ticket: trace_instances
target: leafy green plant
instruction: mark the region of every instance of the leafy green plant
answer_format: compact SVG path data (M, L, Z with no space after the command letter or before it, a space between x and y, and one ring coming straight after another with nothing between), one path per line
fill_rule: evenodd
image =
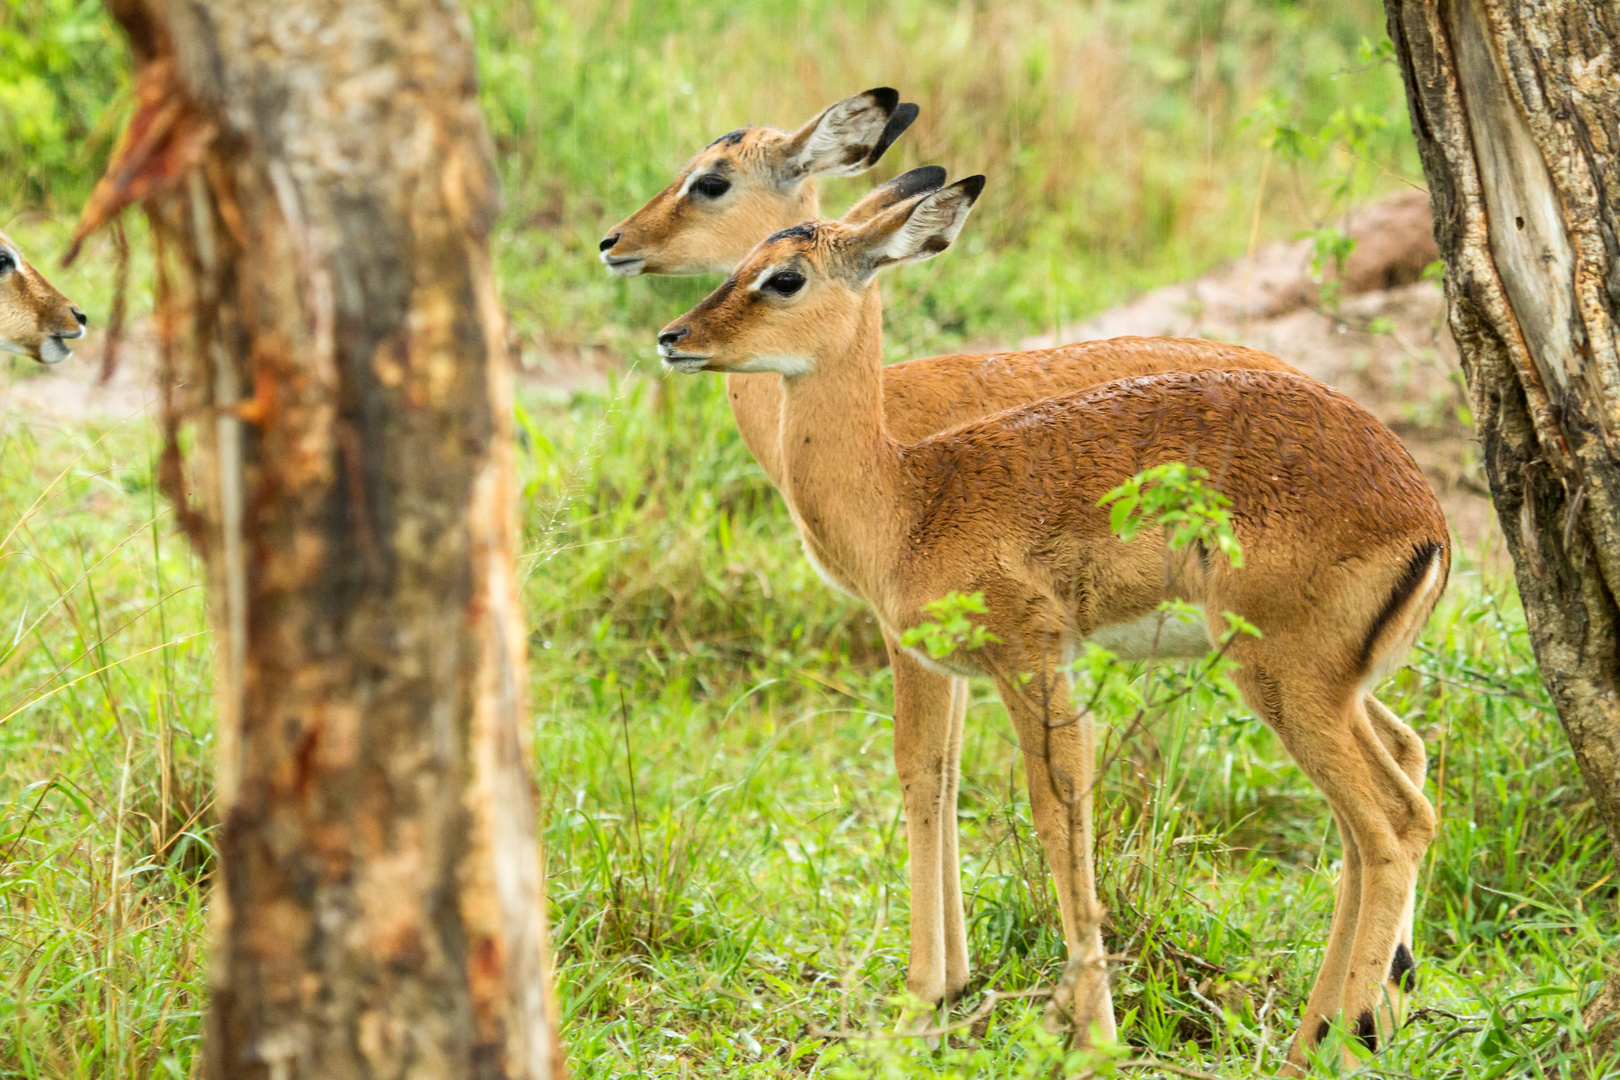
M1227 557L1234 568L1243 566L1241 547L1233 532L1229 510L1230 500L1207 482L1208 471L1179 462L1169 462L1142 471L1105 495L1098 505L1110 507L1110 528L1127 544L1147 529L1158 527L1166 529L1169 549L1178 551L1198 541L1208 544Z
M982 591L968 594L952 591L943 597L925 604L923 609L933 618L903 631L901 640L903 645L913 648L920 645L933 659L944 659L960 649L972 650L1001 640L983 625L972 620L969 615L988 613Z
M1312 253L1310 263L1311 277L1320 285L1320 301L1323 307L1330 311L1336 310L1342 291L1342 274L1346 262L1356 247L1356 240L1337 226L1330 225L1307 233L1312 242Z
M85 196L115 136L121 112L120 91L127 81L124 41L97 0L0 0L0 52L6 73L0 80L0 175L8 179L0 198L10 201L54 203L72 208Z

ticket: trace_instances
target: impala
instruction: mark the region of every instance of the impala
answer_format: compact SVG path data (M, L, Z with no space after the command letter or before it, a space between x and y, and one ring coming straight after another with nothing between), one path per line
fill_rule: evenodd
M791 134L767 128L742 128L714 141L689 162L667 188L611 230L601 244L603 261L616 273L690 274L730 270L766 235L817 215L816 160L851 174L871 166L917 115L891 88L877 88L835 103ZM953 999L966 987L969 972L958 860L956 804L967 681L921 665L885 633L894 684L894 750L906 814L911 899L909 992L928 1002ZM1119 338L1036 352L938 356L886 367L881 376L888 430L906 443L999 410L1122 377L1156 372L1213 369L1295 370L1270 354L1238 346L1189 339ZM785 481L779 433L783 389L777 375L733 372L726 376L727 398L745 445L793 510ZM945 172L931 166L905 175L885 189L888 194L942 185ZM862 200L867 213L881 205Z
M1393 434L1350 399L1294 372L1272 370L1174 372L1128 378L1005 411L923 438L896 433L885 409L897 396L881 360L881 301L874 274L884 266L930 258L954 241L983 185L979 176L943 188L937 173L909 174L873 192L840 221L809 221L767 237L716 291L658 335L660 355L670 371L768 374L779 383L781 483L810 556L826 576L873 607L891 645L925 619L924 604L953 592L983 592L989 641L949 658L948 674L992 677L1018 732L1036 826L1057 880L1066 944L1086 970L1074 997L1077 1020L1112 1038L1114 1027L1091 860L1092 717L1070 706L1067 660L1087 639L1107 643L1128 659L1154 637L1159 655L1207 653L1231 611L1258 627L1262 636L1238 635L1227 646L1242 695L1326 797L1344 835L1345 859L1326 953L1289 1055L1297 1069L1342 1010L1367 1046L1388 1034L1412 975L1410 928L1417 869L1434 831L1434 814L1421 790L1422 740L1370 694L1370 687L1400 662L1444 588L1450 561L1448 530L1433 492ZM1173 460L1205 467L1229 500L1243 567L1203 550L1171 551L1161 529L1123 544L1098 501L1134 473ZM1145 633L1167 600L1186 601L1206 613L1192 633ZM947 754L925 757L901 783L922 785L937 809ZM1013 370L1041 367L1045 356L1013 355L995 360Z
M24 259L19 249L4 233L0 233L0 351L23 355L46 364L55 364L71 355L71 349L65 342L83 337L88 318Z

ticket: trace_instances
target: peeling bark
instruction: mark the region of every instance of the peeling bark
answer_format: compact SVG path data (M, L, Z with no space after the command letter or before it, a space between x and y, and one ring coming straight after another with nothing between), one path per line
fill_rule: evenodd
M1620 9L1609 0L1560 0L1529 6L1502 0L1386 0L1389 29L1405 79L1412 122L1433 198L1436 235L1445 263L1450 327L1460 349L1494 502L1511 552L1540 670L1620 862L1620 498L1620 86ZM1616 962L1609 985L1587 1009L1587 1026L1602 1043L1620 1042L1620 967Z
M452 0L108 0L146 73L137 121L98 192L98 214L140 198L155 226L171 449L162 474L205 561L217 653L220 861L214 904L207 1068L218 1078L549 1078L563 1075L547 981L546 936L525 712L525 644L517 588L510 365L486 244L499 199L478 100L470 28ZM186 423L195 431L195 457L183 471L173 436Z

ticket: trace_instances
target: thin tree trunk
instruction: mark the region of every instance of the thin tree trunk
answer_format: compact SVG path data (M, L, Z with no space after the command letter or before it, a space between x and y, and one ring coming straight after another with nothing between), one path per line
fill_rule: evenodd
M1556 0L1531 6L1503 0L1386 0L1390 34L1405 77L1411 116L1433 200L1437 239L1444 258L1451 330L1460 348L1496 509L1509 544L1537 660L1620 863L1620 485L1620 85L1620 9L1610 0ZM1620 966L1616 963L1606 990L1587 1009L1588 1027L1610 1045L1620 1036Z
M525 645L514 565L517 532L511 452L511 376L486 243L499 198L477 94L470 28L452 0L108 0L141 61L135 119L86 213L85 232L134 199L144 202L156 235L169 440L161 477L205 562L217 656L220 874L215 887L207 1063L214 1078L553 1078L562 1072L547 979L546 936L525 713ZM196 448L183 466L176 434L190 424Z

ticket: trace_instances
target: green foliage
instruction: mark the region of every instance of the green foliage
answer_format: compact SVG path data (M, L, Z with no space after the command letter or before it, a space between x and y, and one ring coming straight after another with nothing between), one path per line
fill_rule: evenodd
M0 53L6 74L0 80L0 175L7 178L6 190L0 191L0 210L9 204L49 203L72 213L94 182L122 118L120 91L126 80L124 38L113 29L98 0L0 0Z
M924 609L932 618L902 632L901 643L908 647L922 646L931 658L944 659L962 648L970 651L1001 640L984 626L970 619L969 614L988 614L982 591L967 595L953 591L940 598L925 604Z
M745 121L790 125L851 90L889 82L926 106L883 164L882 175L932 161L993 176L963 250L890 280L895 355L1049 326L1244 250L1266 147L1240 120L1268 92L1301 150L1271 154L1309 199L1338 197L1351 150L1319 144L1336 111L1361 105L1389 123L1364 126L1364 147L1381 167L1416 176L1401 94L1372 1L1177 0L1152 4L840 2L504 1L472 5L487 104L509 198L496 258L527 364L612 362L606 388L575 394L529 388L519 415L535 749L565 1045L577 1077L1043 1076L1110 1067L1066 1052L1039 1028L1040 1000L1009 999L932 1050L911 1039L835 1042L807 1036L807 1026L888 1032L905 963L906 871L882 642L870 613L824 588L802 558L787 513L739 441L718 379L655 379L636 367L656 328L713 282L607 279L594 259L594 242L708 139ZM211 847L212 670L197 567L152 482L153 431L50 424L12 410L0 420L0 896L0 1077L195 1076L199 1070ZM1103 722L1097 797L1099 879L1123 1038L1131 1053L1233 1077L1274 1074L1322 951L1340 852L1325 808L1269 730L1243 710L1219 663L1130 665L1092 649L1076 668L1077 705L1090 701ZM1511 581L1463 556L1412 661L1378 693L1426 739L1439 828L1418 900L1419 1012L1373 1065L1382 1076L1579 1075L1584 1044L1571 1017L1617 947L1607 844L1537 677ZM1061 968L1063 941L1007 718L986 684L973 684L959 814L974 989L949 1020L978 1007L980 990L1049 986ZM29 153L0 114L0 164L22 202L72 212L113 132L120 45L93 3L6 0L6 86L33 77L29 125L57 141ZM64 283L91 311L105 311L110 273L93 248ZM1266 237L1321 224L1320 207L1260 199ZM25 221L31 251L61 249L61 217ZM826 186L830 212L870 186L861 178ZM90 24L101 37L80 49L61 36ZM1357 185L1389 182L1380 170L1357 165ZM1209 500L1179 525L1207 528Z
M1206 482L1208 471L1179 462L1170 462L1142 471L1105 495L1098 504L1110 507L1110 528L1127 544L1147 529L1162 528L1167 531L1167 544L1171 550L1181 550L1198 541L1208 545L1226 556L1234 568L1243 566L1241 547L1233 531L1229 512L1230 500Z

